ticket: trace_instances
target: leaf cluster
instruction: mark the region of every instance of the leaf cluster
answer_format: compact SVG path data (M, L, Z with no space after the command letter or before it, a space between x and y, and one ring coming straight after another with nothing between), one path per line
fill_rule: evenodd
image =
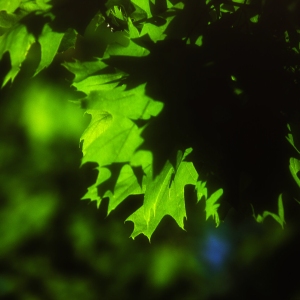
M62 8L71 4L67 1L0 1L0 57L9 52L11 67L3 81L3 86L16 77L33 43L40 46L40 57L34 76L48 67L59 54L63 54L63 67L73 74L72 87L81 93L80 103L92 120L81 137L83 157L82 163L93 162L97 164L98 178L83 197L97 202L98 208L104 198L109 198L108 214L131 195L143 195L143 205L126 219L134 223L133 238L142 233L150 238L164 216L170 215L182 229L186 218L185 199L185 185L193 185L197 201L204 198L206 217L214 217L217 227L231 207L242 215L253 215L259 223L268 215L284 226L284 203L299 196L299 161L295 156L299 155L296 144L298 134L299 88L299 5L295 2L243 0L206 0L174 1L164 0L109 0L100 5L90 0L82 12L77 4L71 5L69 17L62 15ZM75 19L77 15L82 15L82 23ZM278 202L278 215L271 212L277 209Z

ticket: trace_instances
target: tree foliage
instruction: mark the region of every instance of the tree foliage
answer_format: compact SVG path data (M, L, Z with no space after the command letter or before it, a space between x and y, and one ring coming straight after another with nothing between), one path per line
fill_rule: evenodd
M134 223L133 239L141 233L150 238L162 219L169 214L183 230L186 216L185 201L192 201L185 196L185 186L193 185L195 202L204 199L206 218L213 217L217 226L231 208L243 216L252 215L259 222L269 215L283 227L285 221L284 207L299 197L299 86L299 2L295 1L217 0L109 0L103 3L90 0L84 4L77 2L43 0L30 1L16 0L12 1L0 1L0 58L9 53L10 66L1 86L12 84L33 47L37 45L35 76L57 61L73 75L71 85L78 95L76 100L92 119L80 139L83 153L82 164L92 162L97 164L98 177L82 198L96 201L98 208L105 197L109 199L108 214L131 195L143 195L143 205L125 219ZM61 14L61 7L69 6L70 12L67 16Z

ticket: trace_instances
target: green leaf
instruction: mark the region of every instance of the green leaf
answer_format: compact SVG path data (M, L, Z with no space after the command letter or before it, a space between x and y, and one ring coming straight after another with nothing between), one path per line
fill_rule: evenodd
M26 26L20 23L11 30L3 34L0 38L0 59L7 50L10 54L11 64L11 68L4 80L2 86L6 85L9 80L13 81L17 74L19 73L21 65L25 59L28 52L31 46L35 41L34 36L28 32Z
M0 11L0 27L3 28L7 29L12 27L16 22L17 21L17 17L13 14L11 14L5 11Z
M26 1L22 0L20 4L20 9L27 12L28 13L36 11L45 11L51 8L52 6L48 3L52 0L28 0Z
M110 11L113 16L118 19L122 21L125 21L126 20L126 16L123 13L121 8L117 6L114 6Z
M105 111L93 110L92 111L91 109L86 111L86 113L92 115L92 120L88 127L84 132L81 137L82 140L85 140L85 147L89 147L90 144L107 130L111 124L113 118L112 115Z
M104 197L100 197L98 191L98 186L100 185L111 177L111 173L109 169L97 167L98 168L94 168L99 171L97 179L95 183L89 187L87 192L80 200L89 199L92 201L96 201L97 203L97 205L98 209L100 205L103 198Z
M195 185L197 181L198 175L192 163L190 162L186 162L182 160L184 156L178 155L176 165L180 166L176 171L172 165L168 160L160 174L146 186L144 205L125 220L134 222L134 230L131 236L133 239L140 234L144 234L150 240L153 233L164 216L168 215L172 217L183 230L184 228L184 220L186 217L186 213L184 199L184 186L190 184ZM178 162L179 156L181 160Z
M298 176L298 173L300 169L300 160L299 160L295 158L290 158L290 163L289 168L292 175L298 186L299 188L300 186L300 180Z
M49 3L51 3L51 0L36 0L37 5L43 10L47 10L51 8L53 6Z
M207 193L206 182L204 182L199 181L196 183L197 199L198 203L203 197L206 199L207 199Z
M143 194L142 187L138 182L137 178L134 173L131 165L125 164L121 169L115 185L111 188L108 188L110 180L113 175L111 171L107 167L97 168L99 172L98 178L96 183L88 189L88 192L81 199L90 199L93 201L97 201L97 207L99 207L103 198L109 197L109 202L107 214L109 214L113 210L123 201L130 195Z
M262 223L267 216L270 216L282 226L283 229L283 227L285 222L284 217L284 210L282 198L282 194L280 194L278 200L278 215L275 214L268 211L264 211L262 215L258 214L256 217L255 215L253 207L252 208L253 212L253 216L256 220L257 222Z
M93 77L93 83L89 80L91 77L77 84L76 87L80 87L80 90L88 94L87 100L89 108L86 112L92 116L91 123L80 139L84 141L82 150L84 155L82 162L91 161L96 162L101 166L107 165L116 162L129 162L136 149L140 146L143 141L141 134L143 128L139 128L132 120L136 120L140 119L147 120L152 116L157 116L162 109L163 104L153 100L145 94L145 85L141 85L136 88L131 90L127 90L125 85L113 88L111 87L117 84L107 85L103 82L110 79L108 75L102 75Z
M115 93L111 91L118 85L118 81L123 77L123 73L115 73L111 74L106 74L100 75L90 76L81 81L77 83L74 83L73 86L78 90L83 92L87 94L94 93L91 95L89 100L95 102L96 95L95 91L97 90L101 90L101 92L98 92L99 96L102 96L101 93Z
M149 51L145 48L139 45L132 40L140 37L140 34L138 30L133 24L130 18L127 19L128 23L129 37L129 44L125 46L123 46L117 43L112 43L108 45L107 50L107 54L111 56L112 55L132 56L139 57L145 56L149 54Z
M153 41L156 42L160 40L164 40L166 36L166 34L164 34L164 31L167 26L164 26L158 27L150 23L146 23L143 27L141 34L142 35L144 35L148 34Z
M123 201L129 196L132 195L142 194L143 192L142 188L139 184L131 166L129 164L125 164L122 168L113 192L110 192L108 196L109 198L108 210L108 214L113 210ZM101 185L99 188L101 189Z
M88 94L87 100L89 104L89 108L92 109L110 112L114 117L115 115L125 116L130 119L136 120L140 119L147 120L152 116L157 116L163 108L163 102L154 101L151 97L147 96L145 90L146 84L142 84L133 89L127 90L126 85L116 86L119 83L115 82L109 84L112 78L116 79L121 78L119 74L111 75L106 75L94 76L92 82L87 80L76 85L77 89L80 85L80 90ZM108 83L105 83L106 79ZM82 86L84 82L85 86Z
M201 36L203 35L199 36L195 42L195 45L200 46L198 47L202 46L202 44L203 36Z
M151 10L150 7L150 0L131 0L131 2L146 12L147 16L147 18L151 18L152 16Z
M60 33L56 32L55 33L49 25L50 24L45 24L45 25L41 34L38 39L39 44L40 42L41 50L41 60L35 74L36 75L42 70L47 67L51 64L54 58L57 53L58 49L64 35L64 33Z
M258 23L259 19L259 15L258 14L250 18L250 21L253 23Z
M113 162L128 162L138 147L142 144L143 140L140 135L142 130L137 127L134 122L124 116L116 115L112 115L108 118L111 118L109 126L107 125L107 121L105 120L98 122L99 129L102 133L91 134L87 140L85 133L81 140L84 140L82 151L84 156L83 155L82 163L89 162L96 162L101 166L107 165ZM86 129L89 130L93 123ZM104 126L105 130L102 129Z
M216 203L223 193L223 189L219 189L211 195L206 201L206 205L205 209L206 213L206 220L210 217L211 217L215 220L216 224L216 227L218 227L220 223L219 216L217 210L220 205L221 204Z
M208 190L207 192L206 182L203 182L199 181L196 183L197 199L198 203L204 196L205 201L206 199L205 207L206 217L206 221L210 216L214 219L216 223L216 227L218 227L220 223L219 215L218 213L218 209L220 205L219 203L216 203L222 195L223 193L223 189L219 189L212 194L209 198L207 198Z
M164 19L165 23L163 25L159 26L149 23L144 24L144 25L141 32L141 36L148 34L153 41L156 42L160 40L164 40L166 37L167 36L165 32L170 23L174 18L174 16L171 16Z
M2 11L3 10L9 12L7 13L12 13L20 6L21 0L0 0L0 11Z
M290 132L286 138L288 141L299 154L300 154L300 152L295 145L294 138L293 139L293 134L291 132L291 128L290 124L287 124L288 129Z
M73 85L76 87L76 83L81 81L85 79L91 75L103 69L108 66L99 58L95 58L95 61L81 62L77 60L74 61L76 62L66 62L62 64L64 67L75 75L75 77L73 80ZM82 84L82 85L84 89L84 84ZM76 88L79 89L80 91L80 87Z

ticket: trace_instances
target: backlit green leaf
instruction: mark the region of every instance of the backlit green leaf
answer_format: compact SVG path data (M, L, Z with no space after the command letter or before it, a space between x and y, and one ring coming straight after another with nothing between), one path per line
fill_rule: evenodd
M40 42L41 48L41 60L37 69L35 73L35 75L37 74L46 67L48 67L52 62L57 52L62 39L64 35L64 33L62 33L54 32L51 27L47 24L46 24L43 29L42 33L38 39L39 44Z
M0 0L0 11L2 11L3 10L9 12L7 13L11 13L13 12L20 6L21 0Z
M168 215L172 217L183 230L184 228L184 220L186 217L186 213L184 199L184 186L190 184L195 185L197 181L198 175L192 163L183 161L182 155L177 157L182 160L175 163L179 165L176 171L169 161L168 161L159 175L147 185L145 193L144 205L131 215L126 221L132 221L134 224L134 230L131 236L133 238L140 234L145 234L150 241L151 236L164 216Z
M24 24L17 25L11 30L3 34L0 38L0 57L2 57L5 52L8 51L10 55L11 63L11 68L4 80L3 87L9 80L13 81L17 74L19 73L21 65L25 59L28 52L31 46L35 41L34 35L30 34Z
M216 224L217 228L218 227L220 223L219 216L217 210L220 205L221 204L216 203L222 195L223 193L223 189L219 189L211 195L206 201L206 205L205 209L206 213L206 220L210 217L211 217L215 220Z
M81 81L85 79L89 76L103 69L108 66L99 58L97 58L93 61L81 62L77 60L73 62L67 62L63 63L63 67L64 66L71 72L76 76L73 80L73 82L75 87L80 90L80 87L76 87L76 83ZM85 88L84 85L86 84L83 84L83 88Z
M147 16L147 18L150 18L152 15L150 7L150 0L131 0L132 3L139 7L146 12Z

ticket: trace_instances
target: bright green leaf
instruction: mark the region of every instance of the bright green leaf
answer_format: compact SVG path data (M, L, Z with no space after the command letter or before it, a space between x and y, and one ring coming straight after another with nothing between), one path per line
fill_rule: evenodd
M0 11L7 11L8 13L12 13L20 6L21 0L0 0Z
M162 109L163 104L153 100L149 97L145 95L145 85L138 86L137 88L127 91L125 86L118 87L111 89L101 89L106 84L101 84L106 81L101 77L97 77L98 81L96 80L91 87L85 79L81 84L80 90L88 94L87 100L90 108L86 112L92 115L91 123L80 139L84 141L82 150L84 155L83 162L90 161L97 162L100 167L115 162L129 162L132 158L133 154L143 141L141 137L142 128L138 128L132 120L142 119L146 120L153 116L157 116ZM94 91L90 91L94 86Z
M75 78L73 79L73 83L76 83L81 81L85 79L89 76L103 69L108 66L100 59L96 57L95 61L81 62L77 60L74 61L76 62L67 62L63 63L64 67L75 75ZM77 88L80 89L80 87Z
M51 5L47 4L51 1L49 0L30 0L26 1L21 1L20 5L20 9L27 12L28 13L36 11L45 10L47 10L51 8Z
M94 135L92 140L84 140L82 151L84 156L82 162L83 163L90 161L93 162L97 162L101 166L107 165L113 162L127 162L131 160L131 158L138 147L142 144L143 140L140 135L142 131L132 121L125 117L119 116L113 116L109 127L107 130L103 131L100 137L99 136L94 139ZM99 123L100 127L104 124Z
M112 115L107 112L103 111L95 110L87 110L86 113L92 115L92 121L84 132L81 137L81 139L85 141L85 147L89 147L90 143L94 140L96 139L108 129L111 123L113 118Z
M93 185L89 187L87 193L81 198L82 200L86 199L90 199L92 201L97 201L97 207L99 208L100 205L103 197L100 197L98 193L98 186L100 185L111 177L111 172L109 169L105 168L101 168L97 167L96 169L99 171L98 176L96 181Z
M250 21L253 23L258 23L259 19L259 15L256 15L252 17L251 16Z
M37 5L41 8L41 9L46 10L50 9L52 6L52 5L48 3L51 3L51 0L36 0Z
M17 74L19 73L21 65L25 59L28 52L31 46L35 41L34 36L28 32L26 26L22 24L19 24L11 30L3 34L0 38L0 57L2 57L5 52L8 51L10 55L11 63L11 68L4 80L3 87L7 82L11 80L13 81Z
M198 181L196 184L197 197L197 201L199 201L203 198L201 197L204 197L206 201L207 197L207 193L206 182L204 182Z
M138 30L133 24L130 18L128 18L127 23L128 21L129 37L129 44L125 46L123 46L117 43L112 43L108 45L107 50L107 54L110 55L114 55L131 56L140 57L145 56L149 54L149 51L145 48L135 43L132 39L140 38L140 34Z
M118 115L126 116L127 118L135 120L139 119L148 120L152 116L157 116L163 108L163 103L154 100L146 95L145 90L145 84L140 85L133 89L127 91L125 85L120 86L113 89L107 89L105 84L100 83L100 85L94 84L94 91L90 92L90 86L87 86L87 90L83 87L81 90L86 93L89 92L89 95L87 99L89 102L89 107L97 110L110 112L113 116ZM102 82L103 78L97 76L98 82Z
M38 39L39 44L40 42L41 48L41 60L39 65L35 73L35 75L39 73L40 71L49 66L52 62L57 52L62 39L64 35L64 33L60 33L56 32L55 33L49 25L50 24L45 24L45 25L41 34Z
M126 164L122 168L116 184L113 192L110 193L109 198L108 210L108 214L113 210L123 201L129 196L132 195L142 194L143 193L142 188L139 184L135 175L130 165ZM101 190L101 185L100 188Z
M117 6L114 6L111 10L112 15L116 18L120 20L125 21L126 18L124 14L123 13L121 8Z
M157 26L150 23L145 23L141 32L141 36L148 34L153 41L156 42L160 40L164 40L166 37L165 31L169 25L170 23L174 18L174 16L173 16L165 19L166 23L165 24L161 26Z
M217 228L218 227L220 223L219 216L217 210L220 205L221 204L216 203L223 193L223 189L219 189L210 196L206 201L206 205L205 209L206 213L206 220L210 217L211 217L215 220L216 224Z
M179 162L179 166L177 172L168 160L161 173L151 182L146 187L145 197L143 206L131 215L126 221L132 221L134 224L134 230L131 236L133 238L140 234L144 234L150 240L151 236L164 216L168 215L174 218L178 225L184 230L184 224L183 222L186 217L186 213L184 199L184 186L190 184L195 185L197 181L198 175L192 163L183 161ZM175 174L173 179L172 181L173 174Z
M89 95L92 91L93 93L93 97L96 95L94 91L99 90L103 93L107 92L112 93L113 89L118 85L118 82L116 82L124 76L120 73L116 73L112 74L106 74L100 75L90 76L81 81L72 85L77 88L76 89L81 91ZM94 100L95 96L93 99L91 100Z

